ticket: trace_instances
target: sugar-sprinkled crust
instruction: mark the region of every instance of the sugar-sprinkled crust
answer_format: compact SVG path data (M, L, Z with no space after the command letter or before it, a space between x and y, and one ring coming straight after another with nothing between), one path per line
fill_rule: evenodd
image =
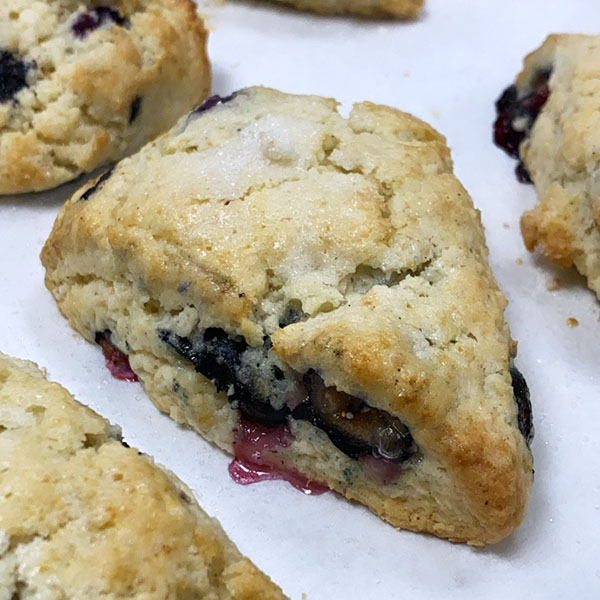
M529 251L538 246L543 254L560 266L575 266L587 279L589 287L600 297L600 36L570 35L552 35L534 52L525 59L523 70L517 79L517 90L526 90L539 71L551 71L548 83L550 93L534 124L529 137L520 145L519 154L530 173L538 196L538 203L533 209L525 212L521 220L523 238Z
M135 599L153 600L199 598L219 600L284 600L280 590L231 544L216 520L208 517L197 504L190 490L172 474L154 463L150 457L122 444L119 430L76 400L59 384L48 381L34 363L13 359L0 353L0 543L0 586L3 596L15 600L23 598L65 599L88 598L112 600Z
M210 89L210 69L206 53L206 32L192 0L119 0L105 3L89 0L48 0L42 1L12 0L0 6L0 194L38 191L57 186L99 166L122 158L173 125L178 118L203 100Z
M253 418L287 422L296 441L276 454L285 465L362 503L397 526L476 544L494 543L510 533L523 518L532 481L532 458L519 427L509 368L512 341L504 317L505 300L490 271L481 221L468 195L452 173L452 163L444 138L427 124L398 110L365 102L355 106L347 120L337 112L335 100L311 96L294 96L263 88L248 88L209 109L194 113L134 157L122 161L90 197L84 187L63 207L42 253L47 285L70 324L90 341L105 330L130 361L156 406L231 453L240 410ZM327 398L352 404L362 413L332 417L346 429L375 415L392 439L372 436L362 446L351 436L339 436L311 412L323 387L335 393ZM362 467L361 460L372 451L392 457L402 470L396 483L377 483ZM523 408L524 424L531 417Z
M366 17L380 17L411 18L416 17L419 13L423 4L423 0L274 0L289 5L301 10L308 10L322 14L345 14L356 15Z

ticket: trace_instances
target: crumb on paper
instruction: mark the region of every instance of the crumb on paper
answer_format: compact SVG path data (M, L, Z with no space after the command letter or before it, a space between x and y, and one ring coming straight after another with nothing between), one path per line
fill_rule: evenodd
M510 228L510 224L508 223L503 223L503 228L508 229Z
M440 117L440 113L438 109L434 108L432 108L431 111L431 115L433 119L439 119Z
M523 259L521 258L517 258L515 261L517 265L522 265L523 263Z
M404 71L403 74L404 77L408 77L410 76L410 72L408 71Z
M560 289L561 285L560 284L560 280L557 276L552 278L546 282L546 287L548 291L555 291L559 289Z
M576 327L579 325L579 321L575 318L571 317L569 317L566 322L567 322L567 325L571 327Z
M306 600L307 598L307 594L304 592L302 592L301 596L302 600Z

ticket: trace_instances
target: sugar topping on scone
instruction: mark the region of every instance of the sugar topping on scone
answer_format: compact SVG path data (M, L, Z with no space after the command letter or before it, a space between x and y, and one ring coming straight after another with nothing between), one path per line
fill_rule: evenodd
M164 599L213 598L217 600L284 600L281 591L234 547L216 521L202 511L188 488L171 473L153 463L152 459L122 442L120 431L91 410L80 404L60 385L48 381L34 363L9 358L0 353L0 588L2 597L18 600L27 598L60 599Z
M600 296L600 108L600 36L570 35L552 35L535 51L525 58L523 70L498 103L506 107L506 100L510 94L512 116L507 121L507 138L514 138L512 152L522 160L522 170L534 182L539 200L534 209L525 212L521 220L521 228L526 247L531 250L538 246L545 255L560 266L574 266L587 278L589 287Z
M70 324L91 342L101 338L125 355L156 406L236 456L231 471L240 481L251 470L283 474L300 488L317 482L363 503L395 525L475 544L492 543L509 534L523 518L532 481L530 400L525 382L512 363L512 344L504 316L506 301L491 273L478 212L454 175L445 139L424 122L398 110L366 102L355 105L347 119L339 115L334 99L291 95L264 88L249 88L225 99L211 99L138 154L119 163L111 174L80 189L61 211L42 254L47 285Z
M207 97L210 86L210 69L206 53L206 32L192 0L116 0L105 3L89 0L46 0L42 1L12 0L0 4L0 194L38 191L57 186L99 166L122 158L172 126L176 120Z

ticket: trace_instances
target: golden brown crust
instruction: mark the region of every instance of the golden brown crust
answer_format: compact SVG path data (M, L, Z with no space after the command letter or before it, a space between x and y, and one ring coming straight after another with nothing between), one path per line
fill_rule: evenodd
M0 355L0 431L0 460L2 468L0 487L0 587L15 600L28 597L32 591L44 598L101 598L106 600L184 598L213 598L220 600L241 600L284 599L281 591L247 559L243 557L227 538L217 522L206 515L197 504L189 490L172 474L154 464L149 457L120 443L118 433L101 417L77 402L59 384L48 382L34 364Z
M286 464L367 506L394 524L474 544L492 543L507 535L522 520L532 479L531 455L518 426L509 366L512 344L504 316L506 301L490 272L481 221L466 191L454 177L449 151L442 136L425 123L400 111L366 102L356 105L347 120L336 113L334 101L313 96L293 96L262 88L251 88L209 111L191 116L136 156L122 162L98 191L86 201L81 190L62 209L42 253L47 285L70 324L92 342L97 331L110 330L113 341L126 352L156 406L230 452L238 413L230 408L227 397L160 338L160 331L188 337L216 327L259 348L269 336L280 367L300 376L313 368L330 385L398 418L408 427L420 451L404 466L397 484L383 485L370 478L355 460L338 450L321 430L303 421L290 423L297 442L277 454ZM300 322L282 325L288 307L302 308Z
M527 249L532 253L538 245L545 256L561 267L568 267L573 265L575 246L574 235L564 214L553 210L549 204L538 204L534 209L527 211L522 215L520 224L522 236ZM560 194L560 186L557 185L554 190ZM545 200L550 200L548 195Z
M122 0L110 5L129 21L127 27L105 25L81 38L74 35L69 25L91 5L69 0L58 0L37 4L32 11L27 0L18 0L0 9L0 22L6 22L6 39L3 44L29 66L28 86L20 90L12 100L0 103L0 195L49 189L128 154L173 125L178 118L205 99L210 89L210 67L206 53L207 32L191 0L153 0L149 2Z

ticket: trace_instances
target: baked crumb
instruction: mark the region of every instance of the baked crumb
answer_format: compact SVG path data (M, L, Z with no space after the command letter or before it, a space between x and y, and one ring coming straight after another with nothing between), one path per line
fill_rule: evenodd
M510 228L510 224L508 223L503 223L503 227L504 229L508 229Z
M553 277L553 278L547 281L546 286L547 290L550 291L555 291L561 288L559 277Z
M576 327L579 325L579 321L575 318L571 317L569 317L566 322L567 322L567 325L571 327Z
M517 265L522 265L523 263L523 259L521 258L517 258L515 261Z

